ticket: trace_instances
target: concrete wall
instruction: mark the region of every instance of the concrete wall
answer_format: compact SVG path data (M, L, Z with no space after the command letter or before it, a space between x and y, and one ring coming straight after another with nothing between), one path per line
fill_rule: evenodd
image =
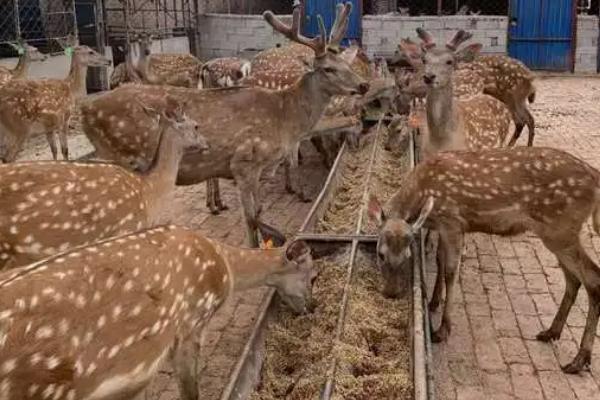
M281 44L287 41L281 34L277 33L266 23L261 15L206 14L199 20L200 36L200 58L205 59L241 55L247 57L252 56L256 51L272 47L279 43ZM291 23L291 16L279 16L287 23Z
M363 45L369 55L391 56L397 49L398 44L402 38L416 38L416 28L420 27L430 32L438 43L444 43L454 35L458 29L463 29L473 33L473 41L483 43L483 53L505 53L507 44L507 17L501 16L452 16L438 17L434 16L412 17L379 15L363 17Z
M599 33L598 16L579 15L577 22L577 43L575 59L575 71L580 72L593 73L597 72L597 63L598 39Z

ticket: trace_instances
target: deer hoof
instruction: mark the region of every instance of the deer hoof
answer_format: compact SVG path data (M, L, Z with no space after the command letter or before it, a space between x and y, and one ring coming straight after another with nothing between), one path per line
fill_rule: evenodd
M429 302L428 306L428 310L431 312L435 312L439 307L440 302L439 301L438 299L433 299Z
M560 368L567 374L576 374L580 372L585 370L589 370L590 365L591 361L591 355L589 351L584 350L580 350L572 362Z
M440 343L445 342L450 334L450 329L446 327L448 326L446 325L441 325L439 329L436 331L432 333L431 338L432 342L435 343Z
M559 339L561 335L560 332L556 333L552 329L548 329L539 333L535 336L538 341L547 342L553 341Z
M228 206L223 204L219 204L218 206L218 210L221 211L229 210L229 207Z

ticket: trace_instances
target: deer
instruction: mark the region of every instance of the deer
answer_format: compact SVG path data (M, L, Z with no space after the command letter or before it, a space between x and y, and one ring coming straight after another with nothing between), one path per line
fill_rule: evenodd
M185 153L203 151L208 148L206 140L197 130L199 125L183 113L184 105L171 98L167 98L168 105L165 111L160 112L140 102L131 104L131 108L139 109L153 119L159 130L159 148L149 169L143 173L136 173L117 165L101 162L95 163L34 161L22 162L0 165L0 173L3 177L0 189L0 270L27 264L80 245L86 245L105 238L154 226L159 222L159 217L170 199L170 194L174 188L180 161Z
M427 86L427 102L426 107L428 134L423 138L422 151L424 159L440 151L467 149L475 150L502 146L508 133L511 121L510 113L503 103L491 96L483 94L464 99L455 99L453 92L453 76L458 62L472 60L481 49L481 44L471 44L460 50L459 46L473 35L462 30L458 31L443 50L436 48L432 35L418 27L417 32L423 43L423 79ZM402 40L400 46L409 56L409 60L420 57L421 52L405 40Z
M59 138L63 159L68 160L68 150L67 137L69 120L76 102L86 95L86 78L88 66L106 67L112 63L87 45L65 45L65 52L72 57L69 75L65 79L13 80L4 85L0 91L0 160L5 163L13 162L22 148L25 141L31 134L40 132L45 134L51 150L53 159L58 160L55 138L56 134Z
M0 392L5 400L40 399L94 399L99 400L144 399L144 391L163 364L169 362L173 365L182 400L199 400L195 333L203 329L228 297L238 292L264 286L276 289L284 303L296 314L308 313L311 305L312 260L310 248L303 241L290 241L282 247L269 249L248 249L233 247L205 237L190 229L168 225L119 236L61 253L47 259L0 274L0 366Z
M573 360L562 368L565 373L577 373L589 365L600 309L600 269L585 252L580 241L582 226L591 214L595 232L600 235L600 173L585 162L564 151L550 148L519 147L471 151L442 152L418 165L408 176L401 189L388 201L385 212L376 197L370 197L368 208L369 215L378 225L377 259L386 281L385 293L394 295L396 291L394 287L410 253L409 244L421 227L433 228L440 233L440 269L445 281L446 297L441 324L432 335L433 342L442 342L450 335L454 290L459 273L465 233L476 232L508 236L530 231L536 234L556 257L565 277L566 289L558 311L549 329L539 333L536 339L546 342L559 339L567 317L580 287L585 287L589 301L587 320L579 351Z
M508 108L515 123L515 130L508 144L509 148L515 145L526 125L528 129L528 147L533 145L535 134L535 123L526 103L534 103L536 95L535 76L522 62L506 55L486 55L476 54L471 58L460 60L454 75L455 83L455 95L469 97L482 92L496 98L504 103ZM412 56L408 56L409 63L418 71L422 71L422 56L409 39L399 46L403 53L406 46L411 46L410 52ZM424 45L429 48L435 45L428 34L429 38L425 39ZM415 86L411 90L419 90ZM426 31L421 35L425 37Z
M152 36L147 34L140 34L138 41L132 43L132 51L133 49L132 62L128 65L134 70L128 75L139 75L145 84L161 85L168 85L182 87L194 88L198 87L200 79L201 63L197 58L190 54L151 54Z
M155 149L157 141L155 130L140 129L145 118L143 114L126 109L126 105L137 99L157 109L163 107L164 95L171 95L187 103L186 113L199 123L202 134L207 138L210 148L202 154L185 155L182 160L177 180L178 185L198 184L212 178L234 179L239 191L250 245L256 247L258 243L256 226L260 216L259 179L264 170L272 167L295 148L296 144L308 136L318 122L331 98L336 95L352 95L368 92L368 83L351 70L350 66L338 55L334 42L328 47L324 24L320 24L322 34L310 40L299 33L300 10L295 8L291 27L286 25L269 12L265 12L264 19L276 30L290 39L311 49L315 55L311 70L299 81L285 90L277 91L254 87L238 87L202 90L154 85L134 85L122 86L91 101L90 106L82 111L84 131L100 157L120 163L125 163L142 153L142 143L146 143L149 149ZM332 38L343 38L352 6L346 2L340 15L344 22L332 34ZM135 151L125 146L125 142L136 145Z
M47 56L43 54L35 47L28 44L22 39L14 43L8 43L18 53L19 57L17 64L13 69L9 69L3 66L0 66L0 88L8 82L14 79L22 79L26 78L28 73L31 62L42 62L46 60Z
M213 59L206 63L201 68L198 89L240 86L242 80L250 75L251 69L251 62L238 57L226 57ZM216 177L206 180L206 205L214 216L223 211L228 209L220 197L219 181Z

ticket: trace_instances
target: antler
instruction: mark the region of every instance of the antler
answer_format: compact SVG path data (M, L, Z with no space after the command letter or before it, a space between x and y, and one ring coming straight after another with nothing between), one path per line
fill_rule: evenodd
M419 27L419 28L415 29L419 37L423 42L423 47L424 45L425 49L430 49L436 46L435 41L430 33Z
M329 47L339 47L341 43L345 36L348 26L349 20L349 16L352 11L352 2L348 2L344 4L340 3L339 2L336 8L336 18L330 34Z
M456 51L460 45L468 40L472 37L472 34L463 30L459 30L454 36L446 45L447 48L453 51Z
M272 28L294 42L305 45L313 49L317 57L325 54L326 50L326 32L323 20L320 15L317 16L318 20L320 35L312 39L307 38L300 34L300 25L301 11L300 7L296 7L293 12L292 23L291 27L285 24L270 11L267 11L262 15Z

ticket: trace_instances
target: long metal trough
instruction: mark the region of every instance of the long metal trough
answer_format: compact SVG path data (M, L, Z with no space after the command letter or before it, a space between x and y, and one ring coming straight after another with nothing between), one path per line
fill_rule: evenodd
M373 248L377 241L377 236L361 234L363 225L363 216L368 200L370 178L375 157L378 150L378 137L374 138L364 186L362 202L355 226L355 232L351 235L316 234L312 232L327 210L329 203L336 191L340 182L340 170L343 158L347 151L346 143L341 147L333 166L321 191L304 221L296 237L309 243L314 253L327 254L338 245L351 245L351 251L348 259L344 290L339 310L334 339L339 339L343 333L355 258L359 246L367 246ZM429 335L429 317L426 305L426 294L424 280L424 248L422 239L415 243L412 273L412 319L411 323L412 333L412 369L414 393L414 400L434 400L431 366L431 343ZM269 290L265 296L251 334L231 374L227 385L222 393L221 400L246 400L259 383L262 365L264 360L265 340L269 317L275 310L275 290ZM321 400L328 400L335 391L335 381L337 366L336 358L332 357L321 396ZM410 139L409 154L411 169L416 165L414 136L411 132ZM378 129L376 135L380 135L382 130Z

